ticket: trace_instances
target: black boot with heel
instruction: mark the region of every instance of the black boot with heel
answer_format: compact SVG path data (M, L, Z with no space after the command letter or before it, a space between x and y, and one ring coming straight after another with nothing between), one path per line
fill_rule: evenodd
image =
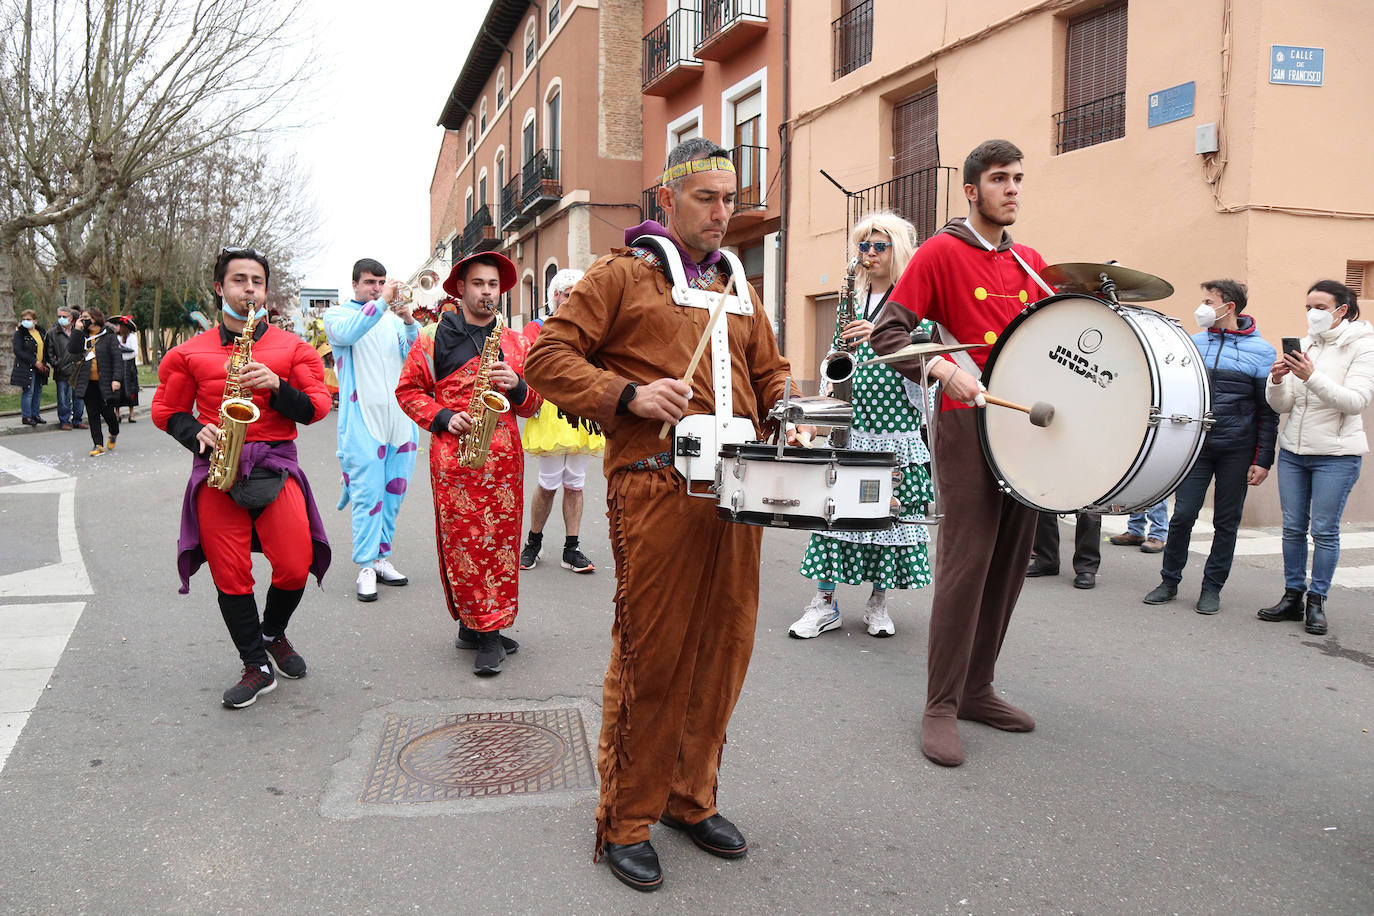
M1328 631L1327 620L1324 609L1325 596L1317 595L1309 592L1306 597L1305 631L1315 635L1325 635Z
M1304 602L1305 590L1285 588L1283 596L1275 605L1259 610L1257 615L1259 619L1272 622L1287 621L1295 621L1304 619Z

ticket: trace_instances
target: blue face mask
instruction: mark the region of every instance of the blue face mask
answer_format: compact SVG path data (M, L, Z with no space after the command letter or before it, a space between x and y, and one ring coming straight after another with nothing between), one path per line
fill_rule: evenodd
M30 319L25 319L21 321L21 326L25 329L32 329L34 326L34 321Z
M67 327L71 321L66 316L61 316L57 319L59 326L63 327Z
M222 300L221 305L222 311L233 319L246 322L248 318L234 310L227 302ZM259 320L266 316L267 312L265 308L259 308L254 316Z

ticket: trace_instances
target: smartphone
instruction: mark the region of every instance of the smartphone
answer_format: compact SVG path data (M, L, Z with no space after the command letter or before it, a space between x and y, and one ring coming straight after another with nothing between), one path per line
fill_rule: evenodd
M1293 337L1282 337L1281 342L1282 350L1283 354L1296 353L1301 353L1300 339Z

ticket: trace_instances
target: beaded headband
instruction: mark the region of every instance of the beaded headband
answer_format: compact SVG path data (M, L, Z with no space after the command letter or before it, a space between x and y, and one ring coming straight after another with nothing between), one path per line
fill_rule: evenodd
M733 173L737 171L732 161L724 156L713 156L705 158L686 161L669 167L663 174L661 184L666 185L687 175L699 172L721 170Z

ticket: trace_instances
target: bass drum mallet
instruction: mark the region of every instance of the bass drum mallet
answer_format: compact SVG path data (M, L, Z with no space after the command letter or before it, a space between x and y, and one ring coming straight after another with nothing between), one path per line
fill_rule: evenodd
M983 397L986 402L990 404L1023 412L1028 414L1030 423L1038 427L1048 427L1054 419L1055 409L1053 405L1042 401L1035 402L1030 408L1012 401L996 397L984 392Z

